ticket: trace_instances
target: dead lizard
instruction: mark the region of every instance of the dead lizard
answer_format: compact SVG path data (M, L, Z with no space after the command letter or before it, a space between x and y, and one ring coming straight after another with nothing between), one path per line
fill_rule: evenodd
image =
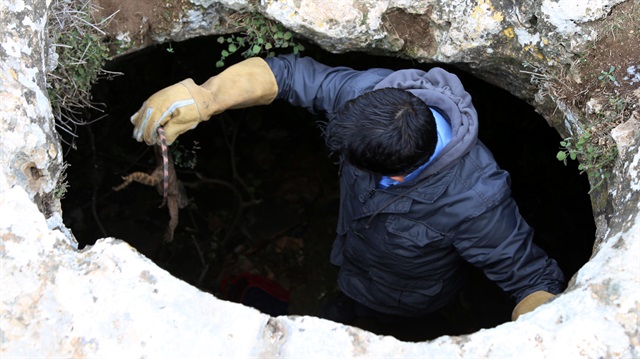
M174 232L179 220L179 209L184 208L188 203L186 192L184 187L177 177L172 158L166 144L166 139L162 127L158 127L158 135L160 139L160 144L154 146L157 166L151 174L143 172L135 172L123 177L124 182L120 185L113 188L116 192L123 189L133 182L137 182L149 186L154 186L163 197L160 207L163 207L166 203L169 210L170 220L164 238L166 242L171 242L173 239Z

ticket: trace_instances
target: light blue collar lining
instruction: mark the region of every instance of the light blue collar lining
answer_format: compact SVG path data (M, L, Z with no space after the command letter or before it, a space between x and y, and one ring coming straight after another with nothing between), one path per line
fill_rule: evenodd
M442 115L431 107L430 109L435 119L437 131L437 143L433 154L427 162L408 175L405 176L404 182L413 180L434 160L444 147L448 144L452 137L452 129L450 125ZM378 185L379 188L386 188L392 185L396 185L401 183L394 180L386 176L383 176Z

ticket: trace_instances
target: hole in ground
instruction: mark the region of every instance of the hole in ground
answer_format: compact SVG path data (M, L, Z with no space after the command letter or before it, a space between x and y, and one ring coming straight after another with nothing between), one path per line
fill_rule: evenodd
M158 208L161 198L154 188L135 183L116 193L112 188L122 183L121 177L135 171L150 172L156 167L153 150L133 140L129 118L152 93L190 76L199 84L219 71L214 66L220 50L214 38L201 38L181 43L155 47L122 58L109 64L109 70L120 71L126 75L99 82L94 89L95 100L106 104L107 116L94 124L79 128L76 148L67 155L70 189L63 201L65 222L83 246L93 244L97 238L111 236L122 239L177 277L221 298L238 297L229 278L245 273L256 274L276 283L285 290L279 297L290 295L288 308L274 304L263 310L278 313L284 310L293 315L315 315L336 290L336 268L329 264L329 251L334 236L338 210L337 167L325 148L316 123L323 119L279 101L269 106L227 112L200 125L180 138L173 151L180 179L186 188L190 204L179 212L180 218L173 242L163 243L162 238L169 219L167 208ZM594 239L595 228L588 194L589 186L585 175L579 175L576 162L566 166L554 159L561 138L529 105L507 93L451 66L447 70L458 74L473 97L480 119L480 138L493 152L500 166L511 173L513 194L523 216L536 230L535 242L557 260L568 279L589 259ZM427 322L398 326L361 321L354 325L381 334L389 334L403 340L424 340L443 335L467 334L508 321L514 302L476 270L454 310L438 314ZM305 54L329 65L342 65L360 69L375 67L428 69L423 65L398 59L355 54L333 55L308 45Z

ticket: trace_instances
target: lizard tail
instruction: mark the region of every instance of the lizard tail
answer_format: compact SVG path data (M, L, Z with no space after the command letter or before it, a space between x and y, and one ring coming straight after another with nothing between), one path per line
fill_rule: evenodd
M163 166L163 198L162 202L158 208L162 208L166 204L168 195L169 187L169 178L168 147L166 143L166 138L164 130L162 127L158 127L157 132L160 140L160 144L162 156Z

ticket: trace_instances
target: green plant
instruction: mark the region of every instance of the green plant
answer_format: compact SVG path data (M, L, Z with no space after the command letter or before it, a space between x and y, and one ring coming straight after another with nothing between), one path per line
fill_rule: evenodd
M615 72L615 66L610 66L609 70L607 71L601 71L601 73L598 77L598 81L599 80L605 83L609 81L612 82L616 82L616 78L613 75L614 70Z
M68 181L63 181L59 183L59 184L54 190L54 196L59 199L63 199L65 194L66 194L69 186Z
M615 146L610 146L604 145L603 141L596 141L591 131L583 131L582 135L576 137L569 137L560 142L561 150L557 153L556 158L561 161L567 164L567 159L576 160L581 160L577 168L583 173L587 173L590 178L592 185L592 190L600 186L602 182L610 177L610 170L617 154Z
M284 49L289 48L296 54L304 50L304 46L300 43L296 41L292 33L286 30L283 25L267 18L258 13L240 14L237 20L232 20L232 25L245 30L239 35L232 34L228 36L221 36L216 40L221 44L227 44L227 47L221 51L221 58L216 64L217 67L224 67L227 57L243 49L242 56L246 58L262 55L269 57L275 56L275 49Z
M68 192L69 184L67 180L67 176L66 172L68 165L65 161L62 167L55 187L53 191L53 195L56 199L60 200L64 198L64 195Z
M194 141L193 147L190 149L188 149L179 142L177 139L170 148L174 163L175 167L194 169L196 165L197 161L197 151L202 147L198 146L198 141Z
M127 38L123 37L116 37L111 43L115 48L115 54L117 55L121 55L125 53L136 46L136 45L135 41L130 40Z
M84 118L84 111L88 108L97 108L97 104L92 103L91 88L100 76L109 73L103 69L105 62L110 59L108 45L103 41L105 34L102 29L107 25L113 15L100 21L95 21L91 15L93 9L91 0L53 0L50 7L47 28L50 48L54 51L48 58L47 88L57 128L74 137L77 126L87 124Z

